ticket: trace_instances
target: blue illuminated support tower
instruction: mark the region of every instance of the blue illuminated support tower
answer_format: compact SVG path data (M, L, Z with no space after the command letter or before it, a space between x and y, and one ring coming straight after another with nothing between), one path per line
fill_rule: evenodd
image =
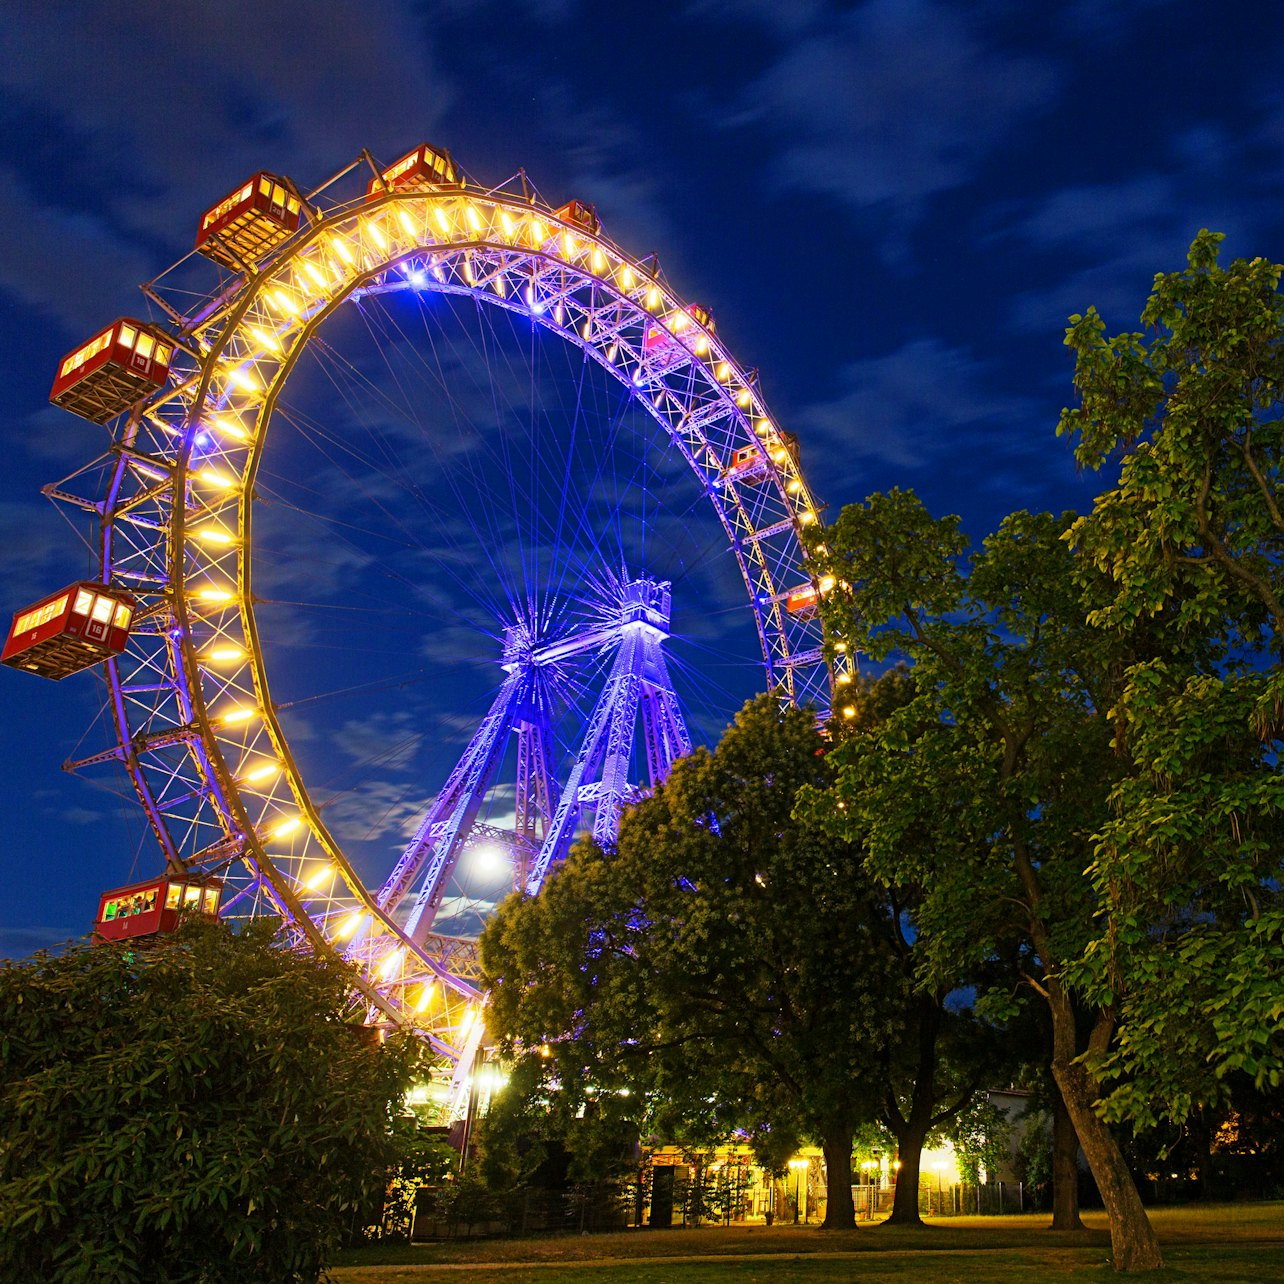
M507 676L484 719L378 895L379 908L392 915L417 886L418 890L402 930L419 946L427 942L452 872L462 854L473 842L503 839L514 849L518 885L537 892L551 865L565 857L586 808L593 811L592 835L600 842L614 842L623 808L640 788L629 780L629 765L640 722L650 787L665 779L674 759L690 751L691 743L662 651L670 619L670 584L643 578L611 578L587 625L551 641L542 640L533 628L521 622L506 629L502 663ZM552 812L551 730L570 663L578 657L607 653L614 649L615 657L556 805ZM477 820L513 736L517 737L516 815L513 833L501 835Z
M621 585L614 628L618 648L613 667L590 719L582 745L564 785L553 819L526 883L527 894L537 893L552 865L565 857L585 807L594 808L593 837L600 843L614 843L621 813L635 791L626 778L639 715L641 719L652 788L666 777L674 759L691 751L691 743L661 648L670 633L670 584L641 578Z

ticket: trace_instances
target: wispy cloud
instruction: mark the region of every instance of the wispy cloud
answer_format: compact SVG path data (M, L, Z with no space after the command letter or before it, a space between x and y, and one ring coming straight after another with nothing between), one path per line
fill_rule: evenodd
M287 0L227 0L217 5L176 5L144 0L127 5L100 5L54 0L41 5L8 5L0 13L0 88L41 128L67 171L76 171L80 194L94 193L95 218L65 210L55 190L39 197L7 176L0 186L0 226L11 229L0 250L14 249L11 238L21 236L21 254L0 253L6 266L0 284L36 306L55 307L71 327L129 300L128 288L156 274L155 241L181 250L201 211L256 168L293 171L301 183L320 180L363 146L395 154L430 130L454 95L452 82L435 63L427 37L412 8L391 0L371 0L358 6L331 0L310 4L305 18Z
M999 47L965 8L924 0L872 0L787 43L778 61L746 89L730 122L777 131L781 143L766 155L776 189L825 193L856 211L879 210L885 249L917 222L931 198L972 181L980 167L1009 135L1052 106L1060 83L1059 70L1049 59Z
M872 460L903 469L920 470L939 464L943 457L959 452L960 432L1001 436L1030 413L1032 405L1020 396L1000 391L1000 377L966 348L946 346L937 338L919 338L889 353L848 364L841 372L838 392L831 399L805 407L796 418L805 440L816 441L829 457L842 456L853 463Z

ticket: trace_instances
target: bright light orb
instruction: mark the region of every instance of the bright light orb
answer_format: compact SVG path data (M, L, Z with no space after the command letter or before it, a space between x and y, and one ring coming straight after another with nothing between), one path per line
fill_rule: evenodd
M471 864L475 873L484 877L497 877L507 874L511 871L511 861L507 850L498 844L486 843L473 848L471 855Z

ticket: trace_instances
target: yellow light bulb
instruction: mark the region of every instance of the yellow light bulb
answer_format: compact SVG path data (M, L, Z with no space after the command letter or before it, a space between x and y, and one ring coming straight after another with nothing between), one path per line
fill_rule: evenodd
M237 662L245 658L245 653L240 647L226 646L217 646L202 653L202 658L205 662L219 664Z
M212 487L220 489L226 489L235 485L235 479L212 469L206 469L194 474L194 478Z
M329 283L327 279L321 272L318 267L309 260L304 259L302 263L303 269L313 281L317 287L324 290L328 288Z
M386 250L387 246L387 240L377 225L373 220L368 220L364 226L364 231L368 234L370 238L380 250Z
M240 706L220 712L217 719L222 725L236 725L247 721L255 716L256 710L252 707Z
M282 346L276 336L256 327L249 327L250 333L262 348L274 352L280 352Z
M428 1007L434 992L434 984L431 980L421 986L419 993L414 1006L414 1011L417 1013L423 1012Z
M277 839L289 836L301 827L302 821L298 816L291 816L283 819L273 826L270 832L272 837Z
M280 763L269 761L258 765L242 774L241 780L253 784L260 783L275 776L280 771Z
M232 593L228 590L215 587L203 587L196 590L195 597L202 601L216 605L224 604L232 599Z
M442 233L448 235L451 230L451 223L444 209L439 205L434 207L433 213L434 219Z
M416 236L416 229L413 221L407 211L400 208L397 212L398 221L405 235L412 238Z
M328 864L323 864L313 871L305 881L303 886L310 891L316 891L333 877L334 869Z
M235 535L220 527L205 527L194 531L195 537L204 543L220 546L229 546L235 543Z
M594 247L592 258L592 263L594 271L599 273L603 272L606 266L606 259L601 249Z
M353 911L344 918L338 926L335 933L336 938L341 940L349 938L357 932L365 916L362 911Z
M480 231L482 227L482 221L477 210L473 205L470 204L465 207L465 215L470 227L475 231Z
M340 258L346 263L350 265L354 263L354 257L344 238L337 235L331 239L331 246Z
M209 423L222 435L237 441L245 441L249 435L244 426L237 420L229 416L216 416Z
M243 368L238 368L228 371L226 375L228 382L244 392L252 392L257 390L259 385L251 372Z

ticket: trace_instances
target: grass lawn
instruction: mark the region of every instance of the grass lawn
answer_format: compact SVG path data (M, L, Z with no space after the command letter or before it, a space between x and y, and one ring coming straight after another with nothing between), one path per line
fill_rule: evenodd
M1006 1284L1110 1279L1109 1237L1104 1214L1087 1212L1085 1232L1052 1235L1046 1215L946 1218L920 1228L898 1229L865 1225L848 1233L789 1226L717 1227L368 1248L342 1253L333 1270L335 1284L381 1284L465 1277L515 1284L629 1284L658 1281L697 1284L707 1281L823 1281L877 1279ZM1166 1253L1162 1279L1242 1282L1284 1279L1284 1202L1156 1209L1150 1214Z

